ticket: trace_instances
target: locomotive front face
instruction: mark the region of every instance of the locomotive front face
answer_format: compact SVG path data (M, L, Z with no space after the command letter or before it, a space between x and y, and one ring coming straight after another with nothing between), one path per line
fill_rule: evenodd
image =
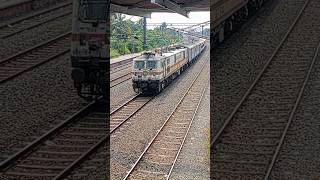
M158 59L153 56L151 58L150 56L146 58L138 58L133 60L133 72L132 70L133 75L132 77L133 87L136 92L153 92L158 89L160 82L163 77L163 72L161 68L161 59Z
M161 61L155 60L135 60L134 63L133 75L133 79L148 80L159 80L161 77L161 69L159 68L161 64Z

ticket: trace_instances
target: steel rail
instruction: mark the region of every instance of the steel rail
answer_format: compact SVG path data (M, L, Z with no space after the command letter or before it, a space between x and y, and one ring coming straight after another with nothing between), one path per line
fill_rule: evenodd
M36 23L27 27L24 28L20 30L11 32L0 37L0 39L5 39L20 33L27 30L33 29L46 23L53 21L62 17L67 16L73 13L71 12L73 11L69 11L69 12L64 13L53 17L49 19L42 22Z
M58 124L57 126L41 136L25 147L16 153L0 163L0 171L3 171L7 169L16 162L16 161L25 156L29 153L36 147L52 136L71 123L86 115L89 111L91 111L102 98L103 97L100 97L96 100L95 100L84 107L80 110L75 113L67 119L64 121Z
M186 133L180 146L178 151L172 164L168 174L167 173L167 177L166 180L169 180L173 171L173 169L175 166L178 158L185 143L185 141L188 135L194 120L196 116L201 103L207 89L207 87L204 87L203 91L199 100L196 107L195 112L194 112L191 120L188 126ZM209 84L210 86L210 77L209 80L204 84Z
M126 69L131 68L132 64L132 62L130 62L128 63L114 67L115 68L111 68L114 69L110 71L110 74L113 74Z
M251 92L264 73L271 62L279 51L282 46L287 39L302 15L308 4L309 4L310 0L307 0L300 11L298 15L295 19L293 23L290 27L281 41L271 56L267 61L263 68L255 79L254 81L239 102L230 115L219 130L217 134L216 134L211 142L211 147L215 146L214 145L220 137L221 135L229 124L234 116L238 111L240 107L247 98Z
M34 46L30 48L20 52L16 54L12 55L8 57L3 60L0 61L0 64L7 62L19 56L29 53L31 51L44 46L45 45L46 45L58 39L66 36L71 34L71 32L68 32L59 36L44 42Z
M134 100L135 99L141 94L137 94L135 95L128 100L124 103L118 107L114 110L110 112L110 116L114 114L114 113L118 111L123 107Z
M151 101L154 98L151 98L146 102L123 121L115 128L110 131L104 136L99 139L99 141L92 146L85 152L79 157L75 160L56 176L52 179L57 180L63 179L66 177L78 166L83 162L91 155L99 149L102 145L106 143L110 135L124 123L128 120L144 107L147 103ZM118 111L129 103L135 100L139 95L140 94L138 94L126 102L115 110L110 113L110 115L111 115ZM70 123L66 124L63 126L70 124Z
M291 112L290 115L289 119L281 136L281 137L280 141L272 158L272 159L271 163L270 163L266 174L264 178L264 180L268 180L275 163L278 155L282 146L284 142L285 137L292 122L297 109L299 105L304 92L306 86L309 79L319 53L320 47L320 42L319 42L311 64L308 70L308 72L305 78L302 86L299 91L299 93L297 97L297 99Z
M108 133L103 137L94 145L87 151L83 154L76 160L70 165L66 168L58 175L54 178L54 180L58 180L63 179L69 174L80 164L91 155L104 144L105 144L112 133L113 133L126 122L138 112L155 97L150 97L145 103L136 110L133 112L128 116L114 128ZM127 101L122 105L114 110L110 113L110 117L115 113L122 109L124 107L131 102L132 102L141 95L139 94L136 95Z
M51 43L60 39L62 39L70 35L70 32L63 34L55 38L51 39L47 41L32 47L28 49L13 55L5 59L0 61L0 65L1 65L10 61L19 60L18 56L19 57L25 55L33 51L37 51L37 49L41 48L47 45L50 45ZM34 68L39 66L40 65L56 58L60 56L69 52L70 50L69 48L65 50L47 58L44 60L42 60L27 68L17 72L12 75L11 75L0 81L0 84L5 82L21 74Z
M112 83L120 79L130 75L133 73L130 72L128 73L127 73L111 80L110 83L110 88L117 86L131 79L132 77L131 75L130 77L123 79L125 80L112 84Z
M199 78L202 71L206 65L209 60L208 59L210 58L207 58L207 59L203 64L200 71L199 72L196 77L192 82L190 86L189 86L187 90L183 95L182 97L177 104L173 109L168 117L160 128L158 129L156 134L155 135L148 144L147 146L140 155L129 171L128 171L126 175L123 179L123 180L127 180L133 171L137 166L141 160L142 158L146 153L154 142L155 140L158 136L167 123L169 121L176 110L182 102L188 93L195 83L198 78Z
M72 2L70 2L66 3L60 4L51 8L43 10L33 14L23 17L16 19L6 23L0 25L0 30L6 27L11 26L15 24L19 23L25 20L32 18L36 16L42 15L46 13L48 13L55 10L71 5L72 5Z
M146 102L145 102L136 110L133 112L122 121L115 127L110 131L110 135L111 134L120 127L131 118L144 107L152 100L153 100L155 96L150 97ZM123 107L131 102L132 102L137 99L136 98L140 96L139 94L137 95L133 98L126 102L124 105L112 112L112 114L110 114L110 117L116 112L118 111Z

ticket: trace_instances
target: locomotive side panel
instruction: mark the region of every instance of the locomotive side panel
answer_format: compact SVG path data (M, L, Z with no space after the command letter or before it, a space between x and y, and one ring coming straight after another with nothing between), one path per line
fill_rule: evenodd
M183 55L186 50L184 50L175 54L170 57L170 65L167 66L167 71L166 71L167 73L165 77L165 79L174 74L175 73L179 73L178 71L184 66L187 64L187 59L183 57Z

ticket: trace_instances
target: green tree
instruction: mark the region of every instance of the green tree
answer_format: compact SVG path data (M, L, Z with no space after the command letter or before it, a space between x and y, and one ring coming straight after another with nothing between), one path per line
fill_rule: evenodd
M121 55L144 51L143 50L143 18L142 18L135 22L129 19L126 19L124 14L115 13L111 18L111 58L117 57ZM159 48L158 47L170 45L170 44L179 42L183 39L177 35L177 33L167 28L167 25L164 21L160 26L153 29L147 29L147 49Z

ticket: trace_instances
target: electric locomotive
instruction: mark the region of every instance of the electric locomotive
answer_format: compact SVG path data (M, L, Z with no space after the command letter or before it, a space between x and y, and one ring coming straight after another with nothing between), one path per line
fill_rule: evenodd
M145 52L140 56L133 60L133 72L132 82L133 88L136 93L147 94L153 94L161 92L168 85L188 67L189 67L194 60L201 54L205 47L205 39L201 39L196 42L191 44L177 45L171 46L165 49L160 51L156 50L153 52Z
M109 60L109 52L107 28L108 19L109 1L105 0L74 0L73 5L73 16L71 41L71 61L73 69L71 75L74 81L74 85L77 90L78 95L84 98L89 99L99 97L102 95L106 96L107 88L107 67Z

